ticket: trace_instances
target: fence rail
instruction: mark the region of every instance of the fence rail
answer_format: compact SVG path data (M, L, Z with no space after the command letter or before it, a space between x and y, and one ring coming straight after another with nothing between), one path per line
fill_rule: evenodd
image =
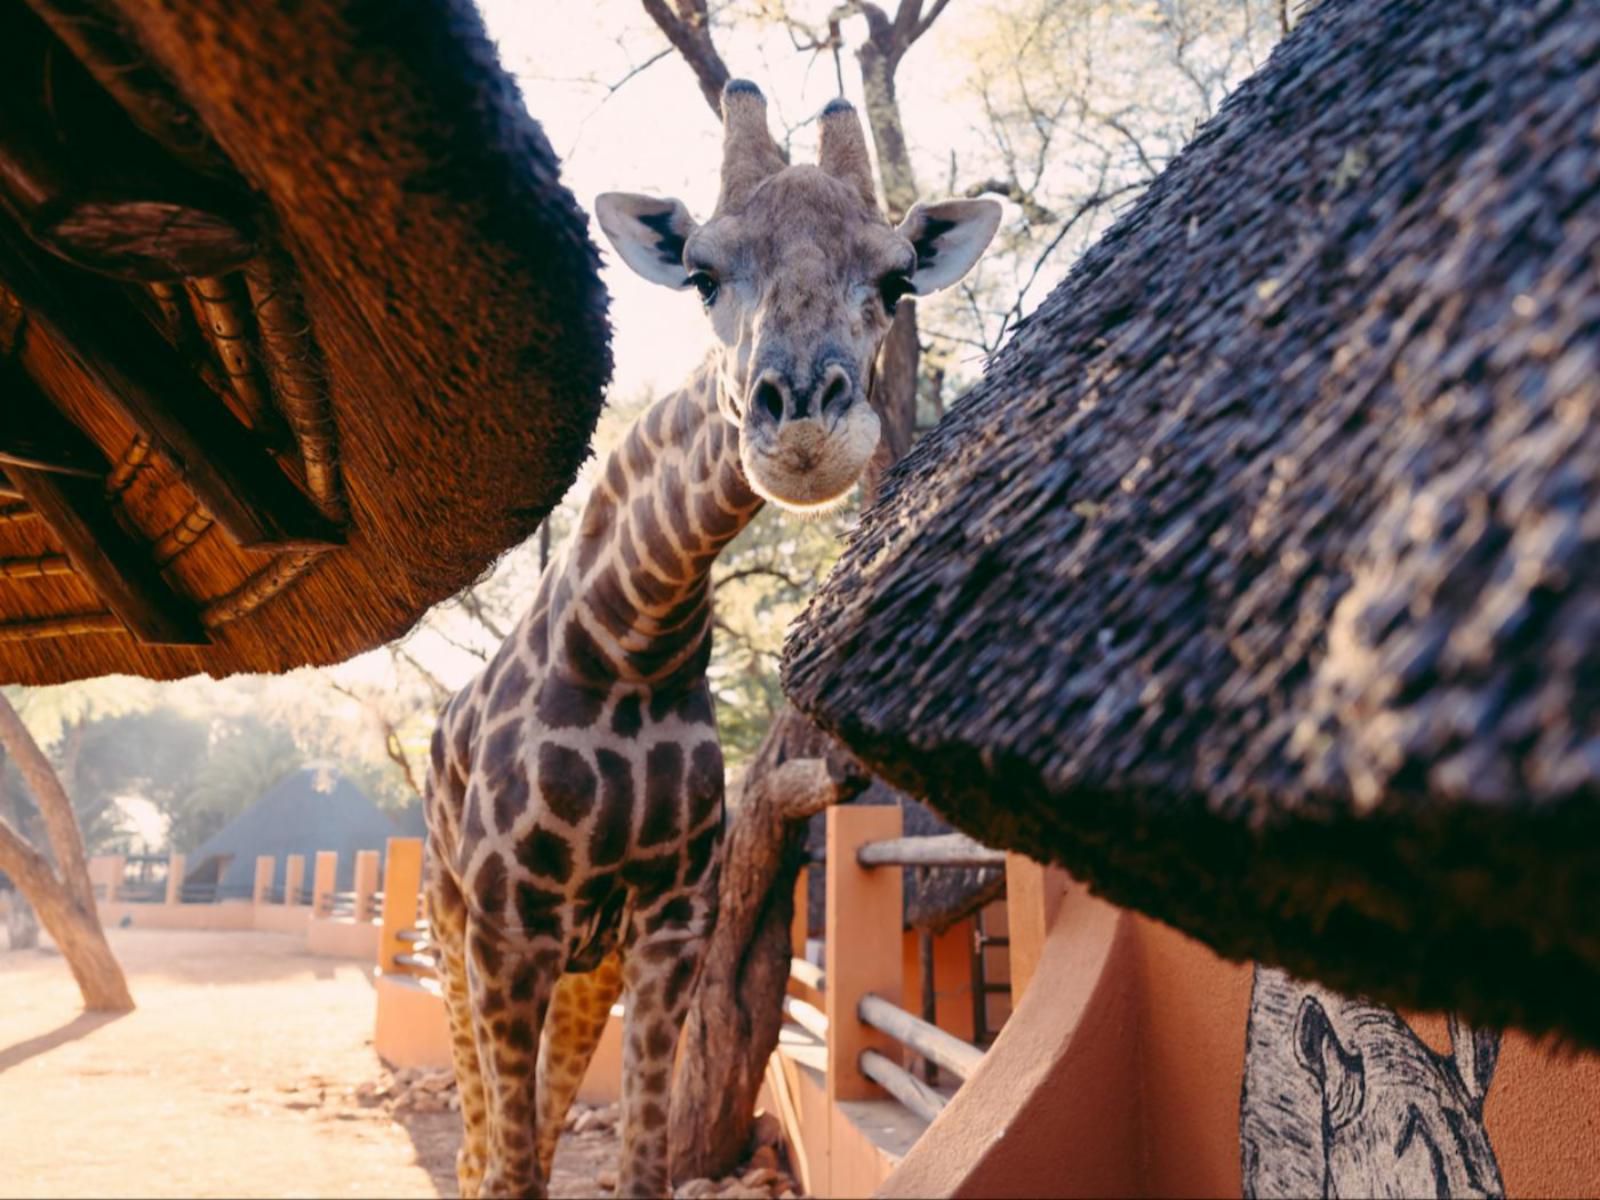
M877 1051L868 1049L861 1053L859 1063L862 1073L890 1093L894 1098L920 1118L931 1123L948 1102L946 1097Z
M984 1056L982 1050L921 1019L876 995L868 994L862 998L858 1006L858 1015L862 1022L894 1038L923 1057L936 1063L963 1081L969 1080Z
M862 867L898 866L912 867L1004 868L1005 852L989 848L962 834L954 834L897 838L868 843L860 847L856 859Z

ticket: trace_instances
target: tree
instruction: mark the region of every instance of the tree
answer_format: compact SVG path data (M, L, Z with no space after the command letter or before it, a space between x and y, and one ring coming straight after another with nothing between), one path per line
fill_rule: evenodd
M31 904L68 963L89 1011L129 1011L135 1006L120 967L112 954L99 921L80 831L67 795L52 766L8 698L0 692L0 745L16 764L35 800L55 863L31 845L8 819L0 816L0 866Z

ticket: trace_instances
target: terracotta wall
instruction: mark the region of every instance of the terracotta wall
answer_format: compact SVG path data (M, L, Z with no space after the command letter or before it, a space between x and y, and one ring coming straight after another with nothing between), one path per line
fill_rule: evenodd
M1012 944L1037 962L1015 1014L979 1070L879 1192L891 1196L1241 1196L1241 1101L1254 979L1253 965L1224 962L1204 946L1159 923L1110 907L1069 883L1041 945ZM1436 1126L1445 1160L1479 1158L1475 1168L1492 1183L1495 1171L1511 1197L1600 1196L1600 1056L1569 1053L1514 1032L1501 1037L1481 1103L1481 1129L1470 1111L1465 1141ZM1437 1171L1425 1153L1396 1153L1395 1130L1382 1124L1384 1088L1400 1089L1389 1109L1410 1112L1410 1095L1391 1073L1396 1045L1450 1088L1446 1104L1460 1109L1461 1081L1474 1073L1440 1015L1402 1016L1291 983L1263 996L1288 994L1290 1018L1328 1010L1327 1045L1348 1040L1348 1067L1365 1048L1365 1072L1359 1110L1343 1129L1362 1129L1367 1143L1353 1148L1347 1132L1337 1149L1366 1163L1336 1163L1349 1194L1414 1194L1406 1170ZM1295 1046L1267 1046L1281 1057L1256 1060L1257 1080L1265 1067L1296 1076L1283 1089L1267 1088L1269 1103L1304 1094L1318 1067L1295 1057ZM1321 1102L1286 1115L1321 1133ZM1376 1025L1390 1041L1377 1047L1360 1042ZM1326 1167L1320 1145L1307 1153L1318 1176ZM1257 1161L1257 1179L1268 1179L1275 1164ZM1019 927L1016 890L1012 898L1014 937ZM1451 1179L1452 1192L1470 1194L1460 1179ZM1462 1045L1476 1045L1471 1031L1460 1030Z
M1240 1196L1239 1105L1244 1069L1245 1028L1251 1001L1252 966L1223 961L1204 946L1159 923L1135 915L1132 920L1130 969L1136 972L1141 1009L1138 1055L1141 1096L1141 1192L1147 1196ZM1515 1032L1504 1035L1484 1106L1484 1126L1509 1197L1600 1196L1600 1056L1573 1054ZM1436 1013L1403 1017L1417 1036L1438 1055L1448 1056L1453 1048L1445 1017Z

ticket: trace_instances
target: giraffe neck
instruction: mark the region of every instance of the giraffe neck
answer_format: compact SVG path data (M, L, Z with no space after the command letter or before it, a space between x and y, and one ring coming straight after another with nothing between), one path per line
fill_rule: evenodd
M549 621L552 665L578 683L598 688L624 681L661 690L702 677L710 652L711 610L710 571L715 559L758 512L763 502L749 487L739 462L738 430L721 416L717 406L718 373L714 357L697 370L685 387L651 405L609 455L562 557L552 564Z

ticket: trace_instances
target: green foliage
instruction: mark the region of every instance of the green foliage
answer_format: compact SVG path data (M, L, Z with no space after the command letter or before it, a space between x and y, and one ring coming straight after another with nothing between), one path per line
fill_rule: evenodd
M253 718L218 725L213 731L207 754L194 773L192 785L173 799L166 811L169 818L169 840L174 851L191 851L259 799L270 787L303 763L292 736L282 726L265 724Z

